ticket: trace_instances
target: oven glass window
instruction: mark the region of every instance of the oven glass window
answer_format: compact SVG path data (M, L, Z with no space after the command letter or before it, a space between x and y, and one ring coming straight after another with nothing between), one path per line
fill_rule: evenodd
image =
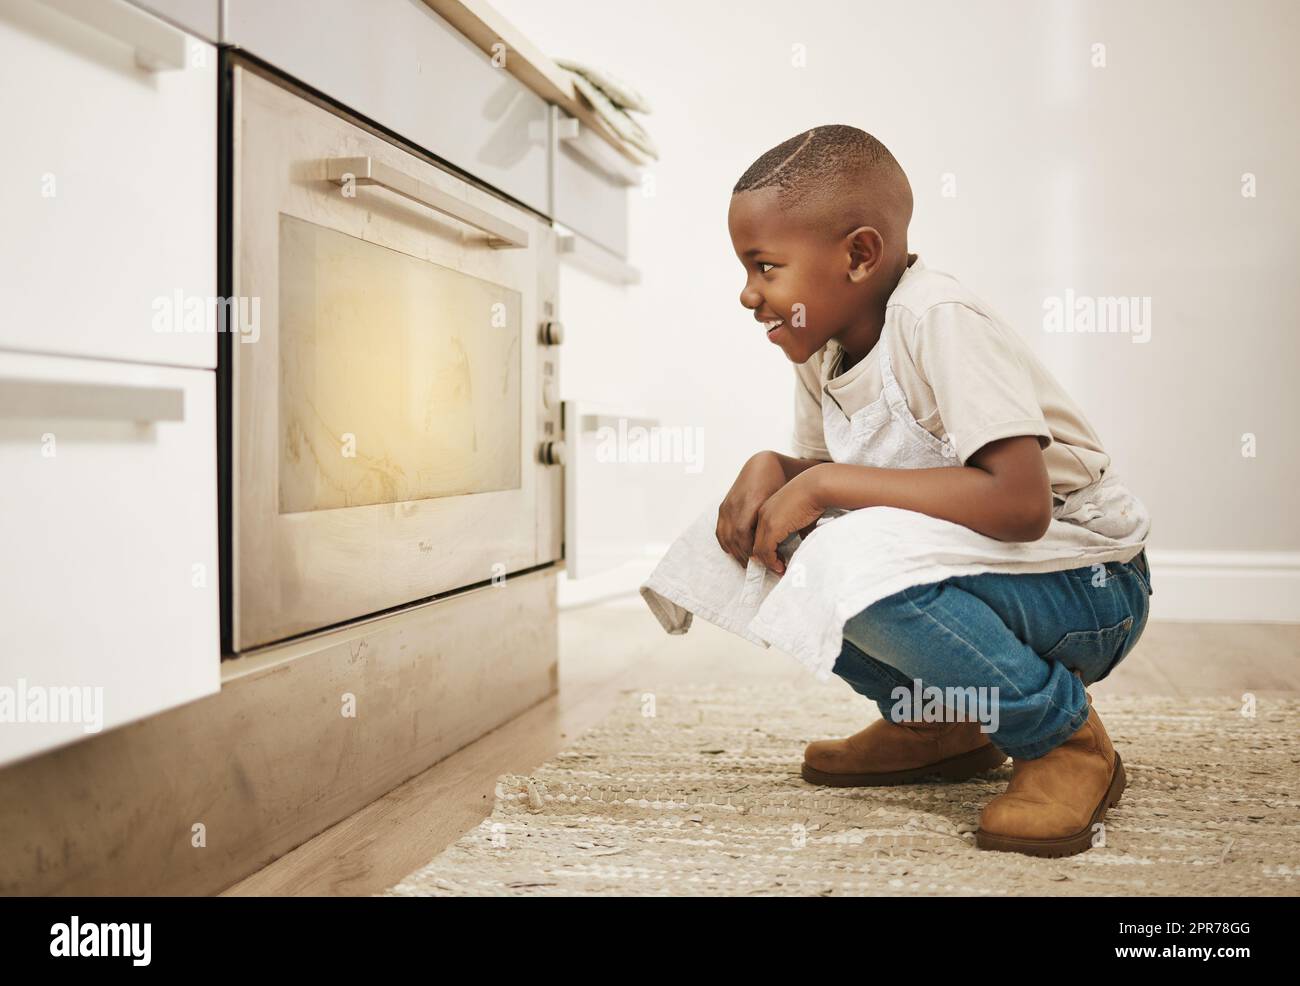
M521 487L521 297L517 291L281 213L279 224L279 510L290 513L453 496Z

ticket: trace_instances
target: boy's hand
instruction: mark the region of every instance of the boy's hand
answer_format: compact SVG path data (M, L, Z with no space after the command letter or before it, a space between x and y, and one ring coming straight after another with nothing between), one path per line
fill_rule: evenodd
M746 462L719 509L716 534L719 545L745 569L753 549L759 512L765 502L786 484L786 474L775 452L765 451L757 453Z
M758 520L752 554L770 570L780 574L784 574L785 566L777 552L777 546L796 530L806 537L825 510L825 506L821 501L816 467L801 473L768 498L759 511Z

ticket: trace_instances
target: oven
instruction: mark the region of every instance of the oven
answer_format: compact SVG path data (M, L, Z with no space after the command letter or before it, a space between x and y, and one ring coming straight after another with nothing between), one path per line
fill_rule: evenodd
M230 214L223 351L227 373L225 532L229 577L224 603L226 652L238 653L480 584L501 585L512 576L562 559L564 451L559 393L556 238L548 220L467 179L428 156L237 55L227 65Z

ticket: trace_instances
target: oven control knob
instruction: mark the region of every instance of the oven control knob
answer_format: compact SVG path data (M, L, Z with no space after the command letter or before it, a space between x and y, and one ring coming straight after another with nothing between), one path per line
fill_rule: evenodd
M548 465L565 465L565 444L563 440L556 441L547 441L542 443L539 450L539 457L541 462Z
M540 335L543 343L547 345L559 345L563 340L563 326L561 322L557 320L547 320L542 323Z

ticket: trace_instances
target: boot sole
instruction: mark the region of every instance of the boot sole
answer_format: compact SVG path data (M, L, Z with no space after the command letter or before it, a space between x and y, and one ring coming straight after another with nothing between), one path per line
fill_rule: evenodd
M803 779L813 784L836 787L889 786L916 781L933 776L952 781L963 780L1000 765L1006 761L1008 756L991 743L971 751L923 766L888 772L864 773L832 773L819 770L804 762L801 771Z
M979 849L1016 852L1037 857L1056 858L1080 853L1092 847L1093 826L1104 819L1107 810L1118 803L1126 786L1126 776L1120 756L1116 751L1116 763L1108 790L1094 811L1091 819L1084 829L1072 835L1054 839L1040 840L999 835L986 832L979 828L976 832L976 845Z

